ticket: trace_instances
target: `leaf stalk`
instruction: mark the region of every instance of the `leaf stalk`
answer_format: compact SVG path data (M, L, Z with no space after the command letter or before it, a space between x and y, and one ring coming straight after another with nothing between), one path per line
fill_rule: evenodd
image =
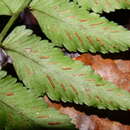
M0 34L0 45L2 45L2 42L3 40L10 28L18 17L23 10L29 5L32 0L25 0L24 4L20 7L16 13L14 13L8 22L5 26L1 33Z

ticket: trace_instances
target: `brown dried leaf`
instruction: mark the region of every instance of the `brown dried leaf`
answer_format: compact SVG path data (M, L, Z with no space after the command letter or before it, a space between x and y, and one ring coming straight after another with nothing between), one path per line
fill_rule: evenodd
M94 130L130 130L130 126L123 125L120 123L113 121L111 121L107 119L100 118L96 116L90 116L90 117L93 122L95 126ZM81 129L84 130L86 129Z
M121 88L122 88L130 92L130 60L120 60L122 59L116 60L102 58L100 55L84 54L82 55L73 59L78 60L79 60L86 64L87 65L91 65L94 70L104 79L114 83L115 84Z
M113 121L108 120L110 119L99 118L98 116L94 115L89 116L84 113L85 112L80 112L80 111L75 109L74 107L66 106L63 105L59 103L55 103L51 101L45 96L44 99L49 106L50 107L52 107L58 110L59 112L60 110L60 113L68 115L72 120L72 122L76 127L77 128L80 130L130 130L130 126L124 125L120 123Z

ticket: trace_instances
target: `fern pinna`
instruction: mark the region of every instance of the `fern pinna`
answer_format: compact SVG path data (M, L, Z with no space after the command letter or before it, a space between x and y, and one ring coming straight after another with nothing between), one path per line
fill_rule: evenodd
M47 0L49 1L43 0L34 0L31 5L32 11L32 12L37 19L43 31L53 42L56 46L60 46L60 47L64 46L70 51L75 51L88 52L86 51L95 52L100 52L105 53L112 52L110 53L116 52L123 51L127 50L130 45L129 43L130 37L129 38L130 33L129 31L113 22L108 21L108 20L103 17L99 17L99 15L95 13L90 13L84 9L80 8L76 5L75 4L66 2L66 0L58 1L60 0Z
M112 53L129 50L130 44L130 32L121 26L102 17L99 16L103 11L108 12L114 11L117 9L130 9L130 0L120 0L116 1L110 0L103 1L99 0L76 0L72 1L66 0L14 0L13 2L10 0L0 0L0 15L7 15L12 16L0 35L0 45L12 59L14 67L19 79L23 82L20 83L14 78L8 75L3 71L0 71L0 106L1 104L0 113L0 128L3 129L34 129L38 127L44 128L50 128L54 121L58 123L54 126L57 128L61 128L74 129L74 127L71 123L71 119L66 115L61 114L56 110L48 107L46 103L41 99L45 95L55 101L69 102L79 104L84 104L88 106L93 106L102 109L119 110L117 109L126 110L130 110L130 94L126 91L109 82L102 79L99 75L94 72L90 66L83 65L80 61L76 61L64 55L60 48L61 47L65 47L68 51L77 52L77 51L84 52L89 52ZM6 36L9 29L19 15L25 8L29 8L37 20L43 32L52 42L48 42L45 38L44 40L32 33L32 30L28 29L24 26L15 27L11 33Z

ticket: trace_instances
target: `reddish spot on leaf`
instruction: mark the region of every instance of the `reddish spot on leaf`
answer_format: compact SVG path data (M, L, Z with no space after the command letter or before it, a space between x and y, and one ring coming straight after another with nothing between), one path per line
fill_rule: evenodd
M48 125L59 125L63 123L60 122L49 122Z
M41 56L38 58L43 59L48 59L50 57L48 56Z
M82 45L83 43L83 42L81 38L77 32L74 33L80 42Z
M78 76L86 76L88 74L78 74Z
M70 86L75 93L78 94L78 92L76 88L72 85Z
M110 31L115 33L118 32L122 32L117 30L116 30L112 30Z
M96 82L96 79L92 79L86 78L86 81Z
M109 30L109 27L103 27L104 30Z
M87 19L81 19L80 22L87 22Z
M48 64L57 64L57 62L48 62Z
M96 96L96 99L101 102L102 102L102 101L99 96Z
M66 70L72 70L72 68L68 67L64 67L61 69Z
M78 77L82 76L86 76L88 74L73 74L73 76L80 76Z
M89 43L93 44L93 39L89 36L86 37L89 42Z
M75 16L68 16L68 18L75 18Z
M98 87L103 86L105 85L102 83L97 83L96 86L100 86Z
M64 90L65 92L66 90L66 89L64 85L65 84L61 84L61 86Z
M100 22L98 23L92 24L89 26L95 26L106 23L104 22Z
M14 94L15 93L9 92L5 94L7 95L5 96L13 96Z
M70 33L68 32L66 32L66 34L69 39L69 40L73 40L73 39Z
M98 38L95 39L102 45L105 45L104 41Z
M42 119L46 118L49 118L49 116L42 115L44 116L39 116L36 118L44 118Z
M46 76L50 83L53 88L55 88L55 85L53 81L49 75Z

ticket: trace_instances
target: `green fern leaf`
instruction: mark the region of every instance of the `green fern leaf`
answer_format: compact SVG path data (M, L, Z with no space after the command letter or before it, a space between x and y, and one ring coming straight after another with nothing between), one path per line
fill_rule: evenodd
M65 1L67 0L47 0L49 1L43 0L34 0L31 5L32 11L32 12L37 19L41 27L43 32L48 36L56 46L64 46L70 51L77 51L85 52L89 51L94 52L100 52L104 53L111 52L111 53L116 52L123 51L127 50L130 46L130 42L129 44L130 38L130 31L128 31L124 28L112 22L110 22L106 19L102 17L99 17L99 15L94 13L90 13L88 12L84 9L80 8L71 2L71 3Z
M59 49L52 47L54 46L46 41L41 41L40 38L32 34L31 30L26 30L24 26L15 28L13 32L7 37L3 43L4 48L6 48L9 55L13 58L14 66L20 78L31 90L35 92L36 96L39 96L46 92L50 98L54 100L60 101L61 100L65 102L74 102L78 104L85 104L91 106L93 106L104 109L107 108L112 110L119 109L126 110L130 108L130 95L127 91L117 88L116 86L109 82L102 80L101 77L93 72L90 66L84 66L80 61L74 61L68 57L64 56L64 55Z
M62 128L74 128L72 124L71 125L70 120L68 116L59 113L59 112L52 108L49 108L42 98L36 98L32 92L31 90L28 90L20 84L18 83L16 83L16 79L15 79L10 76L5 76L5 72L1 72L0 70L0 129L13 130L24 130L29 129L29 130L33 128L34 130L38 127L39 128L47 128L51 127ZM50 125L53 124L55 125Z
M0 0L0 15L12 15L17 12L20 7L24 4L25 0L12 0L14 1L10 0Z
M84 8L90 10L88 9L95 11L93 12L102 13L104 10L104 12L108 12L108 13L112 11L115 11L117 9L130 9L130 1L128 0L73 0L79 3L78 4Z

